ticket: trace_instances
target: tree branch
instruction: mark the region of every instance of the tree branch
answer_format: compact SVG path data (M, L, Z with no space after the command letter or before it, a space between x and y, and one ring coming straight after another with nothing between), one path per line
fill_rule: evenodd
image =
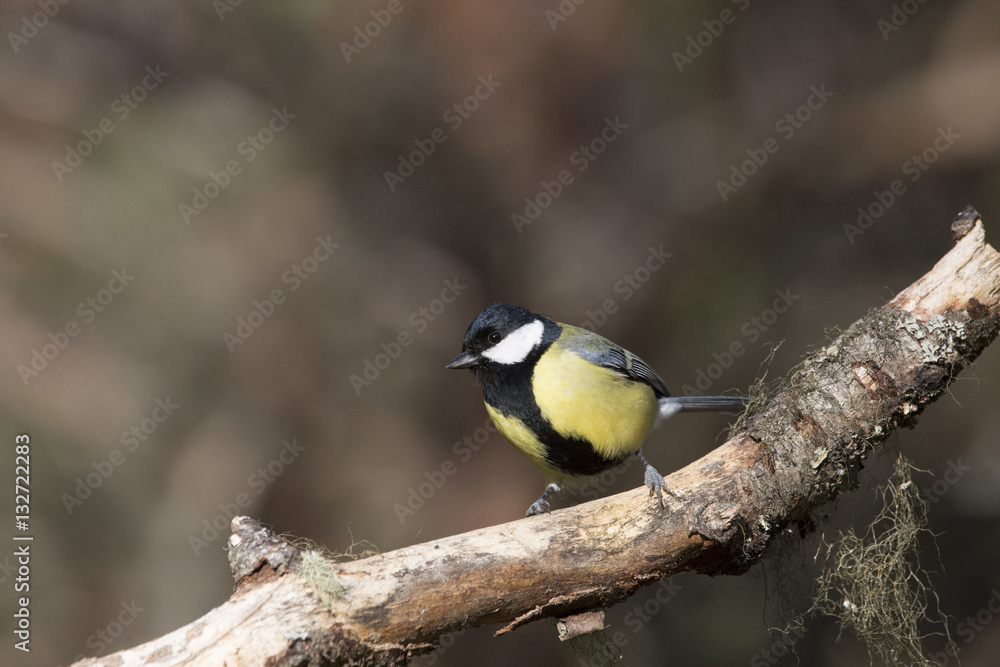
M234 519L229 555L238 586L230 600L194 623L144 645L98 659L83 660L79 665L126 665L198 663L237 665L283 664L404 664L411 655L433 648L435 640L451 630L484 624L506 624L499 633L543 617L572 615L621 601L642 587L679 572L741 574L757 561L781 528L808 519L809 513L854 485L861 462L898 426L912 426L923 408L943 393L955 376L995 338L1000 327L1000 255L986 243L979 216L969 208L953 225L958 244L927 274L882 307L874 309L829 344L810 355L763 408L748 418L733 439L667 478L675 496L663 512L643 488L577 506L349 562L321 565L314 555L297 551L243 516Z

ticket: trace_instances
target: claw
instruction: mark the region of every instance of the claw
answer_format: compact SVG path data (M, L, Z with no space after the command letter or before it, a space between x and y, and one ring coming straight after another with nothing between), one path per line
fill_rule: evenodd
M646 485L650 490L650 496L655 496L658 498L661 508L665 508L665 504L663 500L663 491L669 495L674 496L674 495L667 486L663 477L645 458L640 450L636 454L645 466L644 480Z
M660 473L651 467L647 467L644 475L645 483L650 488L650 496L656 495L659 501L661 508L665 507L662 495L662 491L666 490L669 494L665 481Z
M550 504L545 500L540 498L530 506L526 513L528 517L551 512Z
M530 506L526 513L528 517L550 512L550 506L546 498L553 493L560 491L561 489L559 485L555 483L549 483L542 495Z

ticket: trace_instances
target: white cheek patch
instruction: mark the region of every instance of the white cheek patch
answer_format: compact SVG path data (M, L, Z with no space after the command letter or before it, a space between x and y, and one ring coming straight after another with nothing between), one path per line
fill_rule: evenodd
M541 343L544 331L544 325L539 319L522 326L514 331L498 344L484 352L482 355L495 362L508 365L522 362L534 348Z

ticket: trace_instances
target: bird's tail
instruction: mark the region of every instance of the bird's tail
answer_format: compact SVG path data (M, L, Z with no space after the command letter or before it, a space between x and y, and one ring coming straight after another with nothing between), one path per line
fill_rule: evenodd
M749 398L734 396L723 396L671 396L659 398L659 409L658 422L667 419L681 411L706 411L733 414L739 414L749 402Z

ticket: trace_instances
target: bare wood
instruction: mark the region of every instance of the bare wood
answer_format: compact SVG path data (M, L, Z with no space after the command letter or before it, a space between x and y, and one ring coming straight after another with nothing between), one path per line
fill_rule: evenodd
M932 270L883 307L875 309L805 361L787 384L724 445L667 478L675 495L663 512L643 488L536 517L531 517L334 566L343 589L328 609L297 575L301 554L243 516L235 519L229 554L238 585L230 600L194 623L149 643L79 665L214 664L243 665L278 664L401 664L449 631L482 624L506 624L499 633L545 616L568 616L621 601L643 586L679 572L740 573L753 565L779 530L808 518L808 513L851 486L862 460L898 426L912 426L921 409L943 393L952 379L996 337L1000 324L1000 255L985 242L982 223L971 209L956 220L957 244Z

